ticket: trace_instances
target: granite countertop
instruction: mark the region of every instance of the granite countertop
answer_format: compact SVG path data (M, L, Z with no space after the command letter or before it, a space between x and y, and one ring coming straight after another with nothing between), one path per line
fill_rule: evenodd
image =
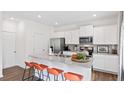
M89 62L85 63L81 63L75 62L71 60L71 57L64 57L56 56L52 55L54 56L47 55L43 55L39 57L38 57L31 55L29 57L36 59L48 61L52 62L56 62L59 63L57 62L69 65L73 65L80 66L88 68L91 68L92 66L92 58L89 59Z

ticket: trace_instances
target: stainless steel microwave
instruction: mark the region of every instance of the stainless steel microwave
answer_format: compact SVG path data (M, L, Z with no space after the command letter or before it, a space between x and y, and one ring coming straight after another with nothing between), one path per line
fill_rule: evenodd
M79 43L82 44L93 44L93 37L79 37Z

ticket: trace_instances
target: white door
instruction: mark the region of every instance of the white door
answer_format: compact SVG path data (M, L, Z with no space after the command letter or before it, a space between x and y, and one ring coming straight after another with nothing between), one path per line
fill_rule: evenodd
M15 62L15 51L16 53L15 48L15 33L5 32L3 32L3 68L11 67L12 66L16 65Z
M39 33L36 34L35 32L34 37L33 43L34 41L33 46L34 57L35 56L40 57L42 55L47 53L48 47L48 40L46 35L44 34L37 34Z

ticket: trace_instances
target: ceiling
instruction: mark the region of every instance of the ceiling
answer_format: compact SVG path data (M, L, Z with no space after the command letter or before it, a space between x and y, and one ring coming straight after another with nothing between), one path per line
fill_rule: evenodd
M91 19L91 21L93 20L97 20L109 18L117 17L117 16L119 12L115 11L3 11L3 18L6 18L7 19L11 17L14 17L14 19L26 19L31 20L42 23L43 24L51 26L61 26L65 25L76 24L80 22L84 22L88 21L88 23ZM37 16L40 15L40 17Z

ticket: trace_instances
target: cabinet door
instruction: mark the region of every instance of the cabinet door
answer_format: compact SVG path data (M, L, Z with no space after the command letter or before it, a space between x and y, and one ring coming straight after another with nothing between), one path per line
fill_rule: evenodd
M106 68L103 68L107 71L116 72L117 74L119 66L118 61L118 56L114 55L109 55L107 56L106 54L105 59L104 67Z
M65 44L71 44L71 32L69 31L64 33L65 37Z
M94 53L93 58L93 68L104 70L104 56L102 55L95 55Z
M93 36L93 25L87 25L89 26L84 26L80 27L80 31L79 36Z
M118 33L117 29L117 25L112 25L110 26L104 27L104 40L105 44L117 44L118 36L118 35L117 31Z
M79 31L77 30L73 30L75 31L69 31L65 32L65 43L68 44L79 44Z
M85 32L86 34L86 36L93 36L93 25L89 25L88 27L87 25L87 31Z
M94 34L93 43L96 44L104 44L104 29L100 27L95 27L94 30Z
M117 44L118 36L117 25L111 25L109 26L95 27L94 30L94 39L93 43L96 44Z
M71 37L71 43L74 44L79 44L79 30L75 30L70 33Z
M52 33L50 37L53 38L64 38L64 32L56 32Z

